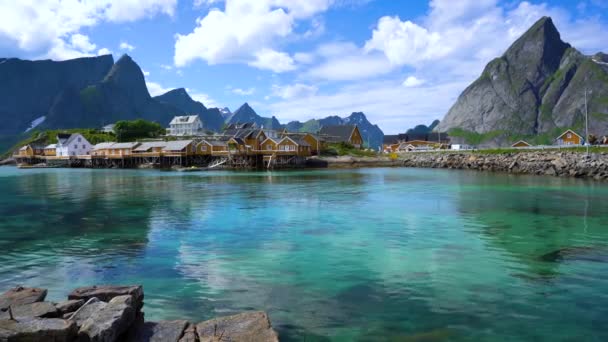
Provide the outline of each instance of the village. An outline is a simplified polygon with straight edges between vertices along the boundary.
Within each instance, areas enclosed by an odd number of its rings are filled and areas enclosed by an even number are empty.
[[[304,166],[308,157],[317,155],[329,144],[343,143],[358,149],[363,148],[363,139],[357,125],[323,126],[317,134],[265,129],[253,123],[231,124],[226,126],[221,133],[208,134],[204,131],[202,122],[197,114],[190,116],[176,116],[171,122],[165,136],[160,139],[129,142],[104,142],[93,145],[81,133],[57,134],[56,143],[44,146],[30,144],[20,147],[13,157],[21,168],[40,167],[141,168],[147,167],[189,169],[203,168],[207,169],[220,168],[276,168]],[[103,127],[104,132],[112,132],[113,124]]]

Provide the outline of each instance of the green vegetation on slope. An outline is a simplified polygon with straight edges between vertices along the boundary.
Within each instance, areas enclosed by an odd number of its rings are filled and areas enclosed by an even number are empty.
[[[154,138],[165,134],[165,129],[160,124],[140,119],[136,120],[130,121],[120,121],[116,122],[114,129],[118,142],[121,142],[133,141],[139,139]]]
[[[330,144],[321,151],[321,155],[326,156],[345,156],[366,157],[370,157],[377,156],[377,153],[374,151],[358,149],[351,145],[347,143],[342,142],[340,143]]]

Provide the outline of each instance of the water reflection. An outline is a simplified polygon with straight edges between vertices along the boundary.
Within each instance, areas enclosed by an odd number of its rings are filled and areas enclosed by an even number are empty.
[[[0,290],[18,283],[48,287],[52,296],[61,297],[74,286],[96,283],[142,283],[146,290],[146,316],[151,319],[185,318],[195,321],[248,309],[268,310],[285,340],[485,340],[499,337],[516,340],[579,336],[607,337],[595,324],[606,312],[608,281],[602,243],[607,238],[601,223],[608,213],[601,201],[608,193],[607,186],[570,180],[536,177],[518,177],[440,170],[379,169],[330,171],[166,173],[153,171],[101,170],[35,170],[29,173],[0,168],[0,248],[8,252],[0,255]],[[603,307],[591,311],[589,297]],[[569,315],[573,303],[581,309]]]

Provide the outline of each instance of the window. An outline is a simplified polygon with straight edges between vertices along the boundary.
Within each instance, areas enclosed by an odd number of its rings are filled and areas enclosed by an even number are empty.
[[[78,142],[81,142],[81,137],[78,137]]]
[[[84,149],[86,149],[86,145],[83,144],[82,147]]]
[[[571,133],[567,133],[567,138],[572,138],[572,134]]]
[[[273,145],[269,144],[266,146],[266,150],[272,150],[272,146]]]
[[[203,151],[207,151],[207,145],[202,145],[201,150]]]
[[[77,149],[78,148],[76,143],[75,145],[74,143],[74,149]]]

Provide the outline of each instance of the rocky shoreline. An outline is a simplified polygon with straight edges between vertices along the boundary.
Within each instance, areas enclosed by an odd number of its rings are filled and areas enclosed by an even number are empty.
[[[551,176],[584,178],[598,180],[608,180],[608,152],[586,154],[582,152],[562,151],[520,151],[522,152],[498,153],[470,152],[443,152],[411,153],[403,154],[394,160],[388,157],[327,157],[317,158],[312,165],[330,168],[378,167],[407,167],[461,169],[519,174],[544,175]]]
[[[15,287],[0,295],[0,341],[18,342],[47,341],[61,342],[84,341],[112,342],[116,341],[135,342],[161,342],[232,341],[273,342],[278,341],[278,335],[272,327],[268,315],[261,311],[243,313],[231,316],[217,318],[195,324],[184,320],[146,322],[142,311],[144,295],[142,286],[92,286],[78,288],[72,291],[65,302],[56,303],[45,301],[47,290],[38,288]]]

